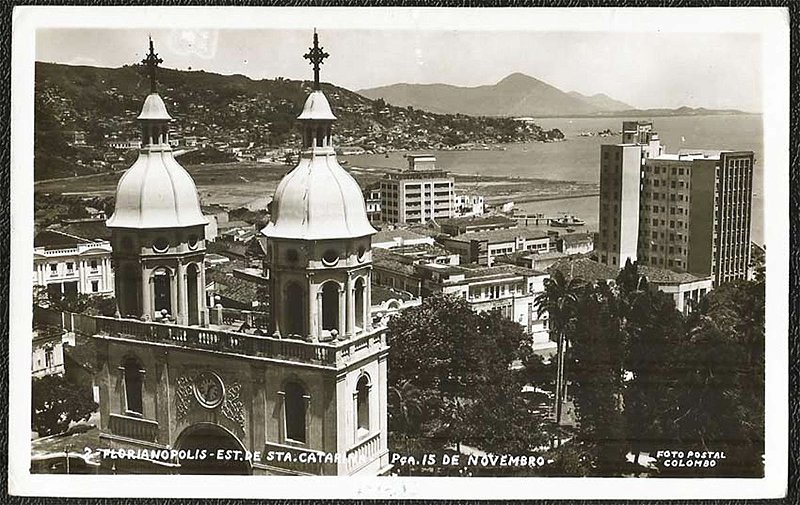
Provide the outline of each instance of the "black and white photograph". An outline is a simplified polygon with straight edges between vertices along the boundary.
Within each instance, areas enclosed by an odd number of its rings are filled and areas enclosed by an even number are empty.
[[[35,7],[15,9],[12,77],[10,494],[35,495],[201,497],[662,498],[783,497],[787,473],[788,153],[789,25],[786,9],[599,9]]]

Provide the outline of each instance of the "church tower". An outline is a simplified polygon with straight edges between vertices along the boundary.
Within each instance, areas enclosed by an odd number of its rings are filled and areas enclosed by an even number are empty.
[[[117,305],[120,316],[174,322],[181,325],[207,325],[204,260],[205,254],[205,228],[207,220],[202,213],[195,185],[190,175],[174,158],[169,142],[169,123],[172,119],[156,89],[156,68],[162,61],[157,55],[150,40],[149,55],[142,61],[149,74],[150,92],[137,119],[141,127],[141,146],[137,160],[121,177],[116,192],[115,211],[106,224],[111,229]]]
[[[328,54],[322,51],[315,31],[313,46],[305,56],[314,66],[314,90],[308,97],[298,120],[302,126],[303,148],[298,165],[282,179],[275,192],[270,222],[261,232],[269,238],[268,263],[272,294],[271,299],[274,333],[283,338],[299,338],[310,341],[344,340],[371,331],[370,301],[371,267],[371,237],[376,231],[369,223],[362,191],[358,184],[338,163],[331,141],[331,128],[336,119],[326,97],[320,89],[318,69]]]

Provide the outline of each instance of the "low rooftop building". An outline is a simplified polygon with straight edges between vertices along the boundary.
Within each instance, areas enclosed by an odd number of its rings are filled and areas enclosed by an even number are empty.
[[[489,266],[493,265],[496,257],[520,251],[540,252],[549,252],[555,248],[550,236],[546,232],[536,228],[517,227],[513,228],[470,232],[448,238],[444,237],[440,239],[443,246],[448,249],[461,255],[462,263],[476,263],[480,265]]]
[[[481,231],[488,231],[502,229],[514,228],[518,225],[516,221],[505,216],[495,215],[491,216],[469,217],[459,217],[447,219],[441,219],[437,221],[441,229],[442,233],[452,236],[456,236],[466,233]]]

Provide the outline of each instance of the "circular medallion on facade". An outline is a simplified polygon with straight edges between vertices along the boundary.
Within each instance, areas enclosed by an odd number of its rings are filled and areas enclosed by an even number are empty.
[[[337,264],[339,260],[339,256],[338,251],[331,249],[325,251],[322,257],[322,262],[327,266],[333,266]]]
[[[189,249],[193,250],[197,248],[199,240],[197,236],[193,234],[189,236],[187,241]]]
[[[153,250],[160,253],[165,252],[169,249],[169,240],[164,236],[156,238],[153,242]]]
[[[216,373],[206,371],[196,376],[193,383],[193,387],[196,399],[203,407],[212,409],[217,407],[224,401],[225,391],[224,385],[221,379]]]
[[[366,249],[363,245],[358,248],[357,253],[358,261],[360,262],[364,262],[366,258]]]

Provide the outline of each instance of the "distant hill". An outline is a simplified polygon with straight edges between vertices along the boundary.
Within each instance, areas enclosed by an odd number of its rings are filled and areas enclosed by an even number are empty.
[[[110,68],[68,65],[37,62],[35,69],[35,110],[34,168],[36,180],[103,172],[130,166],[127,158],[136,153],[109,150],[110,140],[138,139],[140,131],[135,119],[149,90],[149,83],[139,65]],[[201,71],[183,71],[165,68],[159,71],[159,91],[175,121],[171,125],[173,139],[191,136],[207,140],[208,145],[221,152],[236,147],[254,158],[267,156],[277,148],[299,148],[300,140],[296,119],[312,86],[311,82],[280,78],[256,80],[240,75],[222,75]],[[391,105],[382,100],[372,100],[354,92],[328,83],[321,83],[338,120],[333,132],[336,145],[360,146],[368,152],[443,149],[462,144],[486,144],[559,138],[560,132],[543,130],[535,124],[523,124],[510,118],[465,116]],[[73,137],[75,131],[85,133],[85,145],[75,145]]]
[[[676,109],[653,109],[641,110],[601,93],[589,96],[574,91],[565,92],[536,78],[520,73],[513,73],[495,84],[473,87],[462,87],[445,84],[398,84],[359,90],[360,95],[373,99],[382,99],[393,105],[404,107],[410,106],[440,113],[457,113],[471,115],[498,116],[566,117],[628,115],[636,117],[693,114],[734,114],[742,111],[683,107]]]
[[[399,106],[409,106],[440,113],[458,113],[470,115],[505,116],[534,116],[568,114],[591,114],[597,110],[584,100],[569,95],[557,88],[535,78],[519,73],[514,73],[495,84],[475,87],[461,87],[443,84],[398,84],[358,91],[364,96],[373,99],[382,99],[391,104]]]
[[[614,99],[603,93],[599,93],[589,96],[587,96],[575,91],[570,91],[569,95],[582,101],[598,111],[612,111],[633,110],[635,107],[620,101]]]

